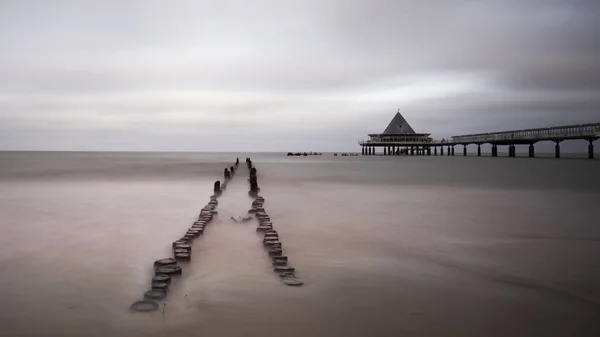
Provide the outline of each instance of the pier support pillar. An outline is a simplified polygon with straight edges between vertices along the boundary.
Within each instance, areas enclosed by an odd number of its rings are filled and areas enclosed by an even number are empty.
[[[535,151],[534,144],[530,144],[529,147],[529,156],[530,158],[534,158],[535,156]]]
[[[444,146],[441,146],[440,149],[441,152],[440,153],[441,156],[445,155],[444,154]]]
[[[455,148],[456,147],[452,146],[452,156],[456,155],[455,154]]]
[[[497,157],[498,153],[497,149],[497,145],[492,145],[492,157]]]
[[[414,155],[414,148],[415,147],[411,146],[410,153],[410,155]]]
[[[477,155],[479,158],[481,155],[481,144],[478,144]]]
[[[510,144],[512,145],[509,145],[509,157],[515,157],[515,149],[514,145]]]
[[[555,146],[555,158],[560,158],[560,141],[555,141],[556,145]]]
[[[437,146],[435,146],[434,149],[434,155],[437,156]]]
[[[428,147],[427,150],[427,155],[430,156],[431,156],[431,147]]]
[[[387,149],[388,148],[384,147],[384,153],[382,154],[387,155]]]
[[[467,156],[467,146],[465,145],[463,145],[463,156]]]
[[[594,144],[593,146],[594,139],[589,139],[588,142],[589,142],[588,149],[588,158],[590,159],[594,159]]]

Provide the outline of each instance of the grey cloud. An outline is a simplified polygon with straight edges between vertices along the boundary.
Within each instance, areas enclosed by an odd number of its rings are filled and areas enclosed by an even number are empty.
[[[260,131],[255,147],[267,150],[285,150],[295,144],[301,147],[309,136],[312,143],[333,150],[355,148],[356,139],[381,130],[399,107],[416,129],[445,137],[458,133],[599,120],[600,60],[600,3],[596,1],[523,0],[491,1],[436,1],[360,0],[305,1],[292,4],[274,1],[187,1],[148,1],[90,2],[3,1],[0,13],[0,148],[52,147],[53,142],[64,146],[70,134],[86,147],[159,147],[162,138],[166,150],[187,147],[194,132],[212,134],[207,128],[219,129],[226,139],[224,149],[236,150],[240,145],[234,136],[251,137],[248,128]],[[449,83],[474,74],[482,79],[480,87],[468,87],[467,91],[405,101],[416,79],[439,76],[439,81]],[[377,96],[388,89],[398,90],[397,98]],[[115,141],[97,142],[97,132],[102,132]],[[285,141],[273,142],[269,139],[281,138],[280,130],[286,130]],[[140,136],[124,136],[123,129]]]

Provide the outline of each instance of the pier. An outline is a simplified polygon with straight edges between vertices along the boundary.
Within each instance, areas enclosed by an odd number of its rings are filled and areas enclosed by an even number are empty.
[[[557,126],[552,127],[506,131],[453,136],[448,140],[435,140],[427,133],[416,133],[398,111],[383,133],[379,134],[369,134],[369,140],[358,141],[362,149],[362,155],[374,155],[378,154],[389,155],[439,155],[455,156],[455,146],[462,146],[462,155],[467,157],[467,146],[472,144],[477,145],[477,156],[482,156],[481,145],[488,144],[492,145],[491,157],[498,157],[498,146],[508,146],[508,157],[516,157],[516,145],[529,145],[529,157],[535,157],[535,144],[542,141],[550,141],[555,143],[555,158],[560,158],[561,154],[560,143],[567,140],[583,140],[588,142],[588,159],[594,159],[594,143],[600,136],[600,123]]]

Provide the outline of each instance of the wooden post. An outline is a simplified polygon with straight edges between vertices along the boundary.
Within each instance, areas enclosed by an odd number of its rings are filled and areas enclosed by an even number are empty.
[[[531,158],[535,157],[535,150],[534,145],[532,142],[529,146],[529,157]]]

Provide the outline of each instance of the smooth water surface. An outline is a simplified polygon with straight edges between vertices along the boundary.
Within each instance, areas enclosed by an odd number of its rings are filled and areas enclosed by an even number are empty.
[[[11,336],[405,336],[600,336],[600,178],[600,161],[513,158],[437,157],[335,157],[330,154],[311,157],[287,157],[283,154],[132,153],[38,153],[0,152],[0,335]],[[171,242],[184,234],[210,196],[214,181],[222,178],[223,168],[231,166],[237,156],[243,163],[220,200],[216,219],[193,245],[193,261],[184,265],[184,274],[174,282],[166,304],[156,313],[133,313],[128,307],[148,290],[154,260],[170,256]],[[248,155],[254,160],[265,205],[284,244],[284,249],[305,285],[299,288],[285,287],[274,273],[253,223],[233,223],[229,217],[244,215],[251,203],[244,160]]]

